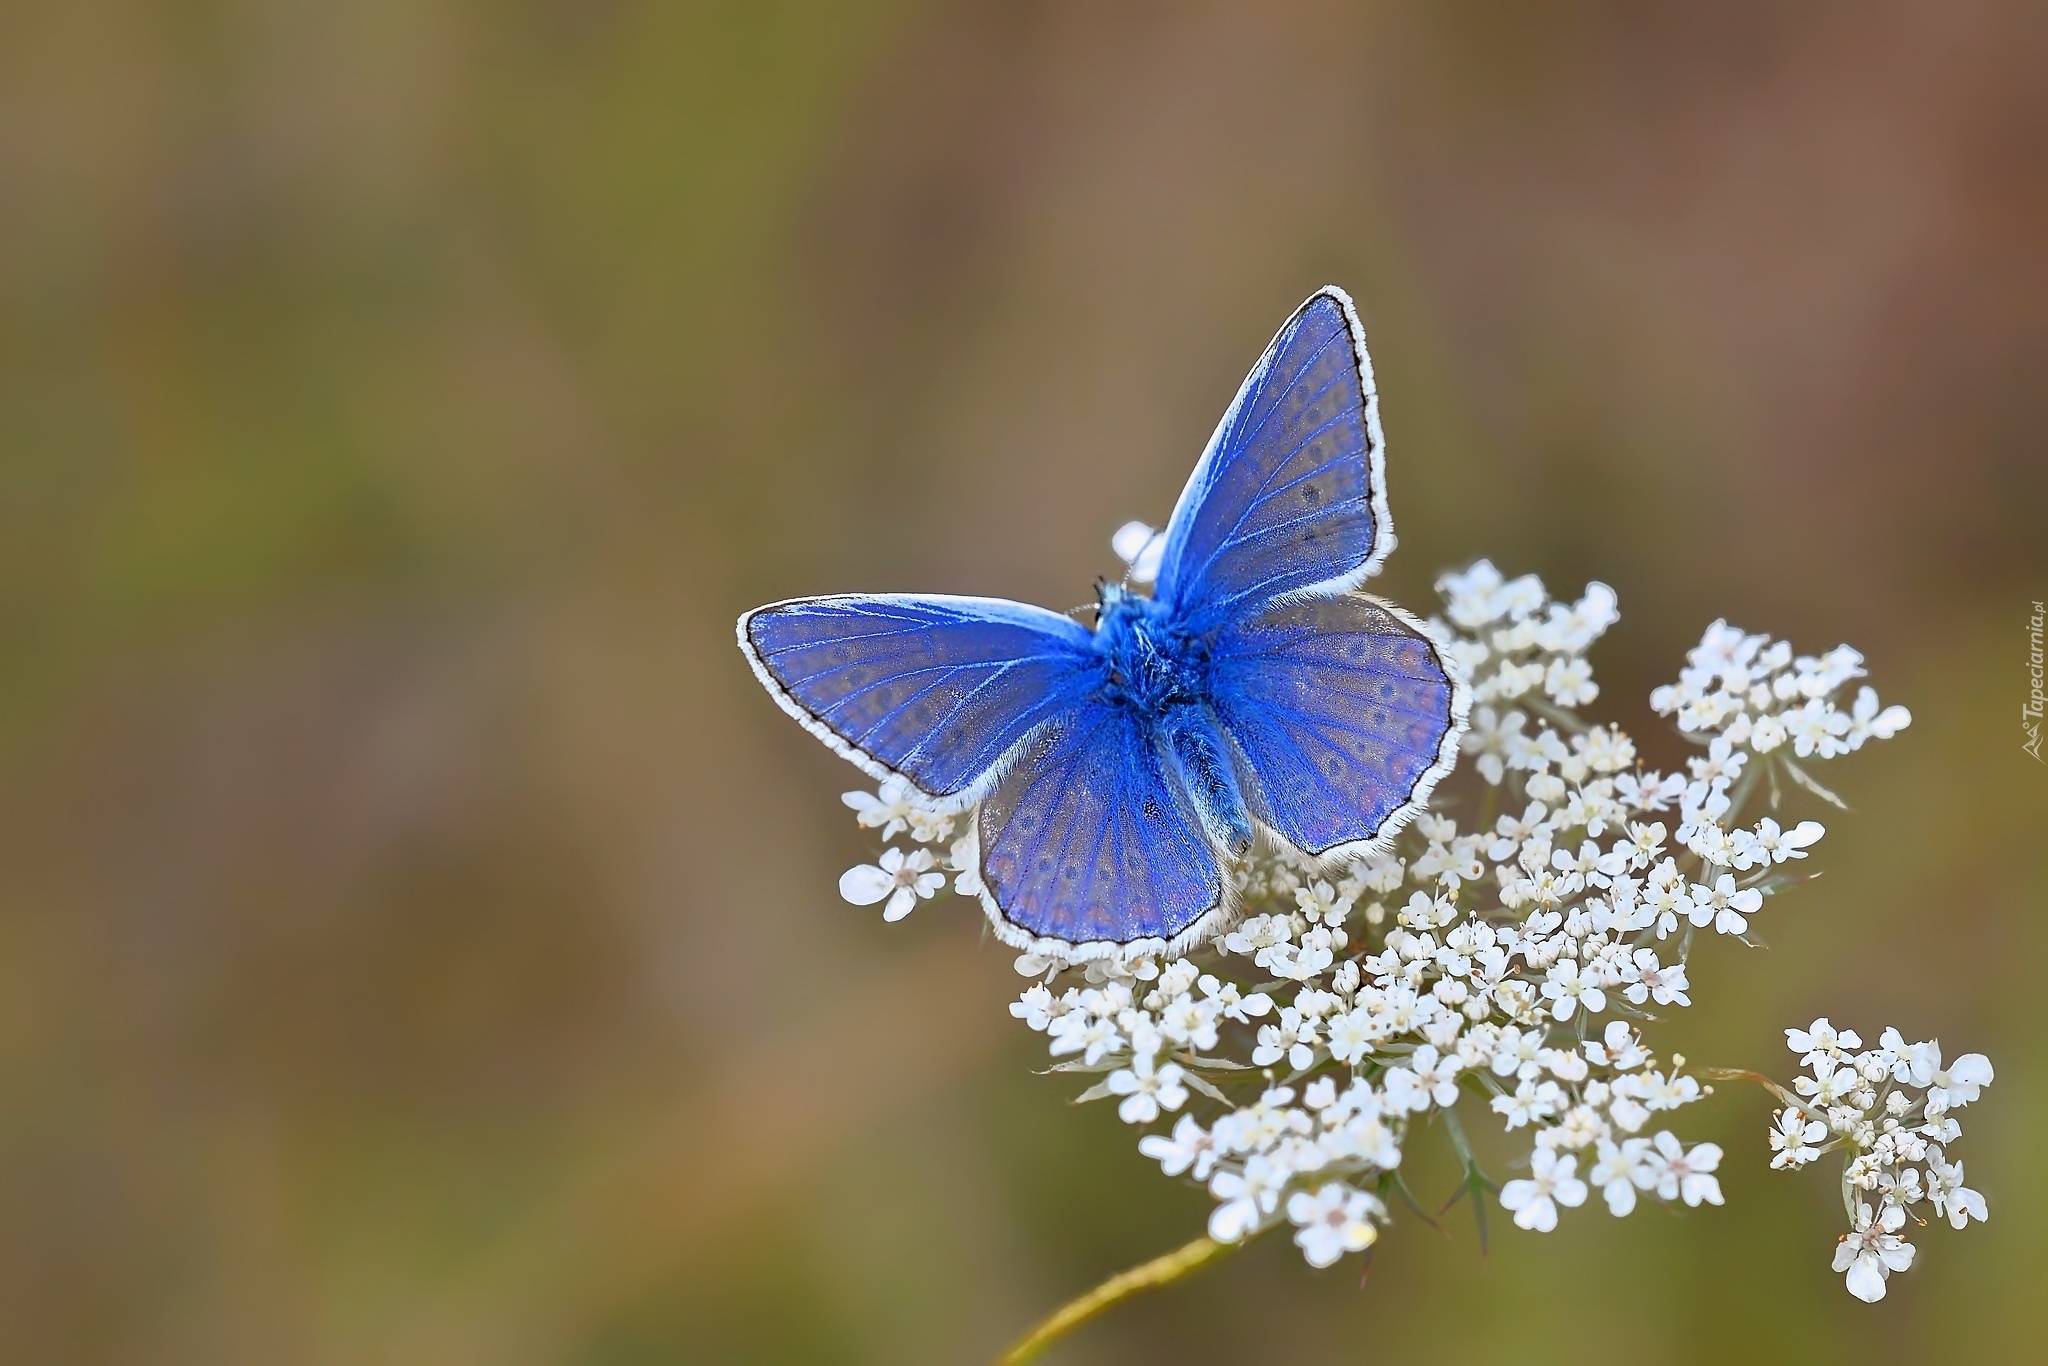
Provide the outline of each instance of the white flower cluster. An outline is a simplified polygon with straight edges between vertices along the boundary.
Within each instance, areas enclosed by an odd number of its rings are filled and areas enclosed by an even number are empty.
[[[1271,844],[1235,870],[1243,916],[1229,933],[1185,958],[1067,963],[1027,953],[1016,968],[1034,981],[1010,1012],[1045,1037],[1057,1071],[1095,1075],[1080,1100],[1115,1099],[1124,1122],[1157,1128],[1138,1143],[1167,1173],[1203,1183],[1215,1200],[1208,1232],[1225,1243],[1289,1224],[1306,1260],[1319,1267],[1372,1245],[1395,1197],[1412,1204],[1399,1168],[1416,1120],[1433,1117],[1456,1149],[1475,1208],[1493,1188],[1462,1122],[1475,1109],[1494,1116],[1528,1173],[1496,1188],[1518,1226],[1545,1232],[1596,1189],[1611,1215],[1626,1216],[1642,1201],[1721,1204],[1717,1145],[1687,1143],[1664,1126],[1670,1114],[1710,1092],[1677,1055],[1662,1061],[1640,1033],[1658,1009],[1691,1005],[1690,955],[1697,934],[1754,942],[1753,923],[1825,832],[1817,821],[1741,816],[1763,777],[1777,806],[1780,775],[1831,798],[1790,756],[1827,758],[1907,726],[1903,708],[1881,709],[1867,687],[1846,713],[1833,698],[1862,669],[1846,646],[1814,660],[1717,623],[1691,655],[1682,681],[1655,694],[1699,748],[1677,771],[1646,768],[1623,732],[1583,721],[1575,710],[1599,696],[1586,651],[1618,618],[1614,591],[1596,582],[1571,603],[1553,601],[1534,576],[1507,579],[1485,561],[1439,582],[1445,613],[1431,626],[1471,683],[1476,706],[1462,749],[1481,781],[1438,798],[1383,851],[1346,866],[1319,866]],[[863,825],[909,841],[841,878],[842,895],[898,920],[955,874],[956,891],[974,891],[971,837],[954,842],[955,822],[920,811],[909,789],[889,782],[876,794],[847,794]],[[1119,532],[1118,552],[1139,559],[1157,541],[1136,524]]]
[[[1201,1094],[1228,1107],[1206,1126],[1190,1113],[1139,1144],[1170,1175],[1190,1174],[1216,1197],[1210,1235],[1233,1242],[1285,1218],[1312,1265],[1370,1245],[1399,1181],[1402,1146],[1416,1117],[1441,1113],[1476,1195],[1488,1186],[1457,1115],[1461,1099],[1481,1100],[1503,1128],[1529,1143],[1529,1175],[1499,1189],[1521,1227],[1546,1231],[1595,1184],[1616,1216],[1648,1199],[1719,1203],[1717,1147],[1687,1144],[1652,1121],[1706,1093],[1678,1059],[1662,1067],[1636,1029],[1650,1007],[1688,1003],[1685,955],[1695,926],[1741,935],[1765,893],[1695,865],[1661,819],[1688,788],[1684,777],[1638,771],[1626,736],[1580,725],[1567,709],[1598,694],[1584,652],[1615,617],[1613,592],[1594,584],[1575,605],[1553,604],[1533,577],[1506,582],[1484,563],[1442,584],[1457,633],[1437,625],[1483,700],[1486,730],[1515,738],[1481,769],[1511,795],[1511,811],[1464,828],[1444,812],[1425,813],[1389,851],[1330,872],[1274,849],[1238,872],[1246,916],[1211,949],[1215,963],[1089,965],[1088,980],[1055,993],[1060,965],[1027,955],[1019,971],[1047,976],[1013,1007],[1069,1069],[1108,1072],[1084,1097],[1122,1095],[1125,1120],[1145,1124]],[[1496,707],[1539,692],[1556,706],[1538,715]],[[1258,1092],[1248,1103],[1225,1092],[1256,1076]]]
[[[858,907],[884,903],[883,920],[894,923],[908,916],[920,900],[929,900],[946,885],[945,871],[954,872],[957,892],[970,894],[975,880],[969,839],[953,841],[955,819],[927,811],[905,780],[891,777],[873,794],[856,791],[843,794],[843,802],[855,811],[861,827],[881,829],[885,840],[907,835],[915,847],[907,852],[891,845],[880,854],[876,864],[851,867],[839,879],[841,898]]]
[[[1861,653],[1844,644],[1820,656],[1794,656],[1788,643],[1750,634],[1717,620],[1689,655],[1678,682],[1652,691],[1651,707],[1662,715],[1675,715],[1679,728],[1690,735],[1717,736],[1761,756],[1789,745],[1798,758],[1829,758],[1858,749],[1869,740],[1889,738],[1910,723],[1910,714],[1901,706],[1882,707],[1874,690],[1863,686],[1847,711],[1838,706],[1836,695],[1851,681],[1864,675]]]
[[[1886,1027],[1874,1049],[1863,1050],[1857,1032],[1836,1029],[1823,1017],[1804,1029],[1786,1029],[1787,1043],[1810,1073],[1795,1080],[1792,1094],[1772,1085],[1784,1103],[1769,1134],[1773,1168],[1797,1169],[1834,1150],[1844,1152],[1843,1199],[1852,1229],[1839,1242],[1832,1267],[1845,1274],[1848,1291],[1868,1303],[1883,1298],[1889,1273],[1909,1269],[1916,1249],[1901,1234],[1909,1219],[1925,1225],[1913,1208],[1923,1202],[1958,1229],[1989,1216],[1983,1195],[1965,1185],[1963,1165],[1946,1155],[1961,1133],[1954,1111],[1972,1103],[1993,1079],[1993,1066],[1983,1054],[1967,1053],[1945,1064],[1937,1041],[1907,1043],[1896,1029]]]

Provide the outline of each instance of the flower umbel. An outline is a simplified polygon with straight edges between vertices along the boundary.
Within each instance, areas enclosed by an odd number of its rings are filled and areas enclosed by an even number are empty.
[[[1696,949],[1730,953],[1775,919],[1777,895],[1802,880],[1825,826],[1781,809],[1788,798],[1840,805],[1810,767],[1904,730],[1912,717],[1861,684],[1863,657],[1845,645],[1817,656],[1716,621],[1652,702],[1692,748],[1670,767],[1650,767],[1627,734],[1578,715],[1602,695],[1586,653],[1619,618],[1615,592],[1600,583],[1557,601],[1533,575],[1509,578],[1484,561],[1438,582],[1443,614],[1430,624],[1473,688],[1462,775],[1386,847],[1348,866],[1317,865],[1269,841],[1233,870],[1242,914],[1225,935],[1183,957],[1064,962],[1027,953],[1016,968],[1032,980],[1010,1012],[1047,1040],[1055,1071],[1093,1074],[1080,1100],[1111,1099],[1164,1175],[1200,1183],[1215,1200],[1207,1235],[1223,1248],[1282,1226],[1315,1268],[1371,1248],[1398,1192],[1405,1146],[1426,1132],[1449,1136],[1475,1201],[1492,1189],[1462,1120],[1492,1115],[1523,1172],[1496,1188],[1517,1226],[1541,1234],[1593,1200],[1619,1218],[1646,1204],[1721,1205],[1719,1146],[1685,1141],[1667,1125],[1711,1091],[1679,1056],[1660,1056],[1644,1033],[1662,1011],[1692,1008]],[[1914,1258],[1904,1231],[1918,1205],[1959,1228],[1987,1213],[1951,1153],[1957,1117],[1993,1079],[1989,1061],[1884,1031],[1874,1049],[1823,1019],[1786,1035],[1807,1073],[1779,1095],[1767,1140],[1771,1167],[1792,1170],[1839,1151],[1850,1227],[1833,1261],[1854,1295],[1873,1301]],[[923,812],[907,788],[847,795],[863,826],[910,842],[843,876],[841,894],[897,920],[956,878],[973,890],[972,814],[957,845],[953,820]],[[1118,532],[1116,549],[1145,583],[1159,538],[1135,522]]]
[[[1909,1219],[1921,1227],[1932,1221],[1915,1212],[1923,1204],[1958,1230],[1989,1217],[1984,1196],[1964,1184],[1963,1164],[1947,1156],[1962,1132],[1955,1111],[1975,1101],[1993,1079],[1992,1065],[1983,1054],[1967,1053],[1945,1065],[1938,1041],[1907,1042],[1895,1028],[1884,1028],[1875,1048],[1864,1050],[1856,1030],[1838,1030],[1824,1017],[1785,1032],[1788,1046],[1808,1071],[1787,1089],[1766,1083],[1784,1102],[1769,1133],[1773,1169],[1797,1169],[1837,1150],[1842,1154],[1842,1196],[1851,1226],[1838,1245],[1834,1261],[1851,1294],[1867,1302],[1884,1298],[1890,1273],[1908,1270],[1916,1252],[1904,1235]]]

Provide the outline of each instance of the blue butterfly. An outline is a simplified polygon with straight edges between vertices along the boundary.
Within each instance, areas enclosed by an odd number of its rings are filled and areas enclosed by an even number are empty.
[[[1068,616],[1006,600],[932,595],[846,595],[796,599],[755,609],[738,620],[738,643],[776,702],[830,747],[876,779],[901,778],[937,811],[976,810],[973,827],[981,898],[999,939],[1065,960],[1184,950],[1223,929],[1236,909],[1233,870],[1262,838],[1281,841],[1320,863],[1344,862],[1381,847],[1419,810],[1453,762],[1468,707],[1467,687],[1426,625],[1395,606],[1356,591],[1393,548],[1377,402],[1363,331],[1348,295],[1326,286],[1295,311],[1245,381],[1212,437],[1170,519],[1152,596],[1104,582],[1092,630]]]

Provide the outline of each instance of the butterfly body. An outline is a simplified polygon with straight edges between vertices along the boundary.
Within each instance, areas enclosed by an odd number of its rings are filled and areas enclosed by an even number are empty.
[[[1422,622],[1356,590],[1392,547],[1376,401],[1357,316],[1340,290],[1323,289],[1294,314],[1240,390],[1195,470],[1168,526],[1154,593],[1103,583],[1093,631],[1070,618],[1003,600],[907,595],[853,595],[776,603],[740,618],[739,643],[777,703],[872,777],[903,779],[935,810],[974,811],[975,868],[985,909],[1005,941],[1058,957],[1123,956],[1191,944],[1220,928],[1234,910],[1234,866],[1267,837],[1318,861],[1341,862],[1380,846],[1419,809],[1452,760],[1468,703],[1465,688]]]
[[[1128,712],[1136,731],[1145,735],[1193,802],[1206,832],[1236,859],[1246,856],[1255,841],[1254,821],[1209,699],[1214,696],[1210,641],[1187,625],[1169,605],[1114,584],[1104,584],[1094,640],[1104,674],[1091,699],[1098,705]]]

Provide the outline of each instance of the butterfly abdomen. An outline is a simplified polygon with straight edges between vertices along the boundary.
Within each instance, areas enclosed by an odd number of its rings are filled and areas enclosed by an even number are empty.
[[[1234,858],[1241,859],[1250,854],[1255,836],[1248,804],[1214,715],[1206,706],[1192,705],[1175,709],[1163,717],[1156,733],[1174,772],[1193,801],[1212,840]]]

